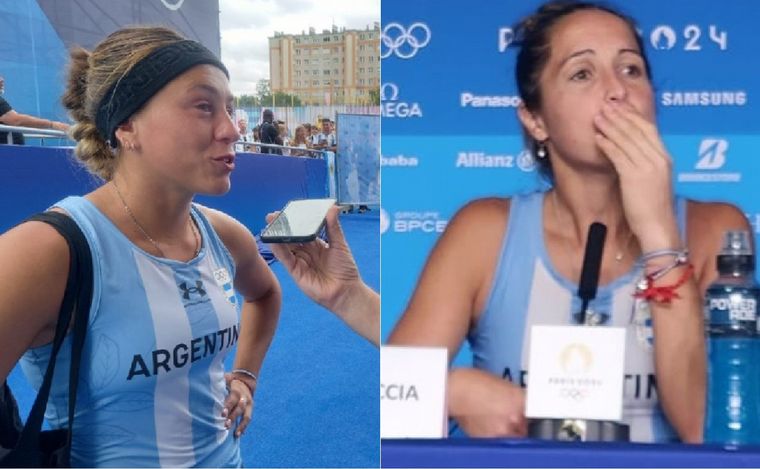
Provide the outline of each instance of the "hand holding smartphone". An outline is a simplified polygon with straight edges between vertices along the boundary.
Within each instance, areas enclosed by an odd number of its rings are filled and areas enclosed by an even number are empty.
[[[312,241],[316,238],[325,225],[325,218],[328,211],[335,203],[335,199],[327,198],[323,199],[302,199],[290,201],[274,220],[263,229],[260,236],[261,240],[266,243],[300,243]]]

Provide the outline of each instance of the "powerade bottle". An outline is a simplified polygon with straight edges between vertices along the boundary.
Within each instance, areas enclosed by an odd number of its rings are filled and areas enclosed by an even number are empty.
[[[754,256],[747,231],[728,231],[725,236],[722,252],[717,256],[718,280],[708,288],[705,299],[705,321],[707,337],[708,366],[706,412],[704,428],[704,442],[732,445],[753,444],[760,443],[760,362],[757,309],[760,292],[754,278]]]

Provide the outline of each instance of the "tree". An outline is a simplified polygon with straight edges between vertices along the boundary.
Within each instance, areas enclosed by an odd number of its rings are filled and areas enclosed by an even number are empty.
[[[378,88],[374,88],[369,90],[369,98],[370,104],[377,105],[381,104],[380,103],[380,91],[379,86]]]
[[[256,87],[256,98],[260,106],[272,106],[272,97],[270,81],[265,79],[262,79],[257,82]]]
[[[257,82],[256,87],[255,105],[263,107],[286,106],[302,106],[302,101],[298,96],[289,94],[281,91],[277,91],[272,96],[271,86],[269,80],[262,79]]]
[[[235,97],[236,107],[241,108],[248,108],[257,106],[257,100],[256,96],[244,94],[240,96]]]
[[[275,104],[279,106],[283,106],[294,107],[302,105],[301,99],[297,96],[277,91],[274,96],[274,100]]]

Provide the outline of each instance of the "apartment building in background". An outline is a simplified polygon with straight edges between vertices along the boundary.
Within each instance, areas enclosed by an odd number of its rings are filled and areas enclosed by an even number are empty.
[[[371,104],[370,90],[380,91],[380,25],[376,21],[373,26],[360,30],[340,28],[336,26],[317,34],[313,28],[298,35],[275,32],[274,37],[269,37],[270,85],[273,93],[282,92],[299,97],[304,104]]]

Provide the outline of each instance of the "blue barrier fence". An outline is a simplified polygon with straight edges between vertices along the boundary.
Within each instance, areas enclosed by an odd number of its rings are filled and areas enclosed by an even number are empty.
[[[286,157],[248,153],[239,153],[235,163],[236,168],[231,177],[232,187],[228,194],[220,197],[197,196],[197,202],[223,211],[238,219],[256,235],[265,224],[265,216],[268,212],[281,209],[287,201],[296,198],[327,197],[327,165],[325,160],[319,159]],[[73,160],[70,148],[62,148],[0,145],[0,212],[0,233],[5,231],[35,212],[43,210],[68,195],[83,195],[97,187],[101,183]]]

